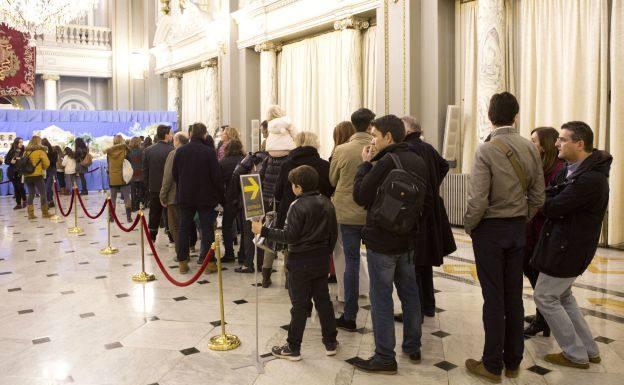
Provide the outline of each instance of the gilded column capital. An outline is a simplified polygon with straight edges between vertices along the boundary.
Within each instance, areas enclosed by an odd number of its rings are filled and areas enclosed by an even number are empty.
[[[201,68],[214,68],[218,66],[218,58],[212,58],[205,61],[200,64]]]
[[[260,52],[273,51],[277,52],[281,50],[283,46],[279,43],[268,41],[255,45],[255,47],[254,48],[256,52],[261,53]]]
[[[174,78],[181,79],[183,75],[182,74],[182,73],[174,71],[170,71],[163,74],[163,77],[167,79]]]
[[[371,25],[367,19],[358,18],[358,17],[351,16],[334,22],[334,30],[339,30],[352,29],[361,30],[366,29]]]
[[[43,80],[45,81],[49,80],[58,81],[60,80],[60,76],[56,74],[43,74],[42,77]]]

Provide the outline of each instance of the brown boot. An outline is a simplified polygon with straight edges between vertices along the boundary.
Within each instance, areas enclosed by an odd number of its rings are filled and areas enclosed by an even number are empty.
[[[48,205],[43,205],[41,208],[42,214],[42,218],[49,218],[51,217],[48,210]]]
[[[562,366],[575,368],[582,369],[588,369],[591,365],[588,363],[576,363],[570,360],[561,352],[556,354],[549,354],[544,356],[544,360],[552,364]]]
[[[262,268],[262,286],[263,288],[267,288],[271,286],[272,283],[271,278],[272,269],[270,268]]]
[[[210,274],[214,273],[218,271],[218,268],[216,262],[212,261],[210,262],[209,262],[206,268],[204,273],[206,274]]]
[[[505,376],[508,378],[517,378],[519,375],[519,368],[515,369],[511,369],[505,368]]]
[[[501,376],[490,372],[486,369],[481,361],[477,361],[472,359],[468,359],[465,363],[467,370],[472,374],[492,383],[498,383],[502,383]]]
[[[34,206],[32,205],[28,205],[27,208],[28,215],[28,219],[32,220],[38,218],[35,215],[34,210]]]
[[[594,357],[589,357],[589,362],[593,364],[600,364],[601,362],[601,358],[599,354],[598,356]]]
[[[189,269],[188,260],[184,260],[186,261],[180,261],[179,264],[179,271],[181,274],[185,274],[189,272]]]

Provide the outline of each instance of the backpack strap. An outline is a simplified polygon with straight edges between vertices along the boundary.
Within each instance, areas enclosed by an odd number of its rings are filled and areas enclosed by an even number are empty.
[[[389,157],[391,158],[394,163],[396,168],[402,170],[404,169],[398,155],[394,153],[388,153]]]
[[[528,192],[527,191],[527,180],[526,175],[523,169],[516,153],[505,143],[499,139],[494,139],[490,142],[501,150],[506,156],[510,162],[521,184],[524,193]]]

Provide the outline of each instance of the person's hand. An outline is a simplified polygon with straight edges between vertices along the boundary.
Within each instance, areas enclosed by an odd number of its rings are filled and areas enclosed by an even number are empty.
[[[372,145],[370,145],[365,147],[364,146],[362,153],[362,160],[366,162],[370,162],[374,155],[374,150]]]
[[[261,221],[252,221],[252,233],[259,235],[261,232],[263,226]]]
[[[165,208],[167,207],[167,204],[163,201],[161,199],[161,206]]]

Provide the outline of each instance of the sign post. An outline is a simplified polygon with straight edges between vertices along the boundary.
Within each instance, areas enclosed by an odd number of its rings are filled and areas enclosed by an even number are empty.
[[[260,178],[259,174],[248,174],[240,176],[241,187],[245,214],[245,220],[260,220],[264,215],[264,203]],[[256,293],[256,344],[255,349],[249,362],[239,366],[233,367],[233,369],[239,369],[251,366],[255,366],[258,373],[264,373],[264,363],[276,357],[261,358],[259,354],[259,292],[257,272],[257,238],[254,242],[254,282]]]

